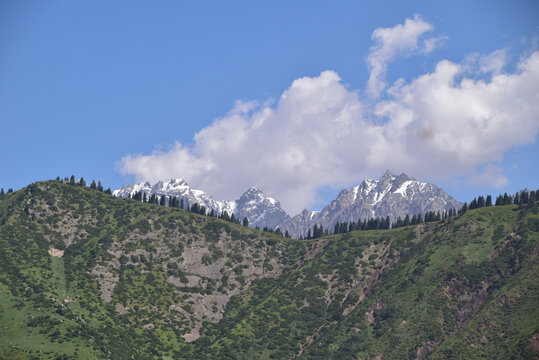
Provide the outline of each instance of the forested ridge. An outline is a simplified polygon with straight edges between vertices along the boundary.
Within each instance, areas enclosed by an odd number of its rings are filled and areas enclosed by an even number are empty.
[[[237,223],[185,210],[111,196],[100,184],[88,188],[73,180],[40,182],[0,197],[0,358],[15,359],[70,358],[155,359],[159,358],[276,359],[299,358],[313,359],[492,358],[533,358],[539,356],[539,293],[538,289],[539,219],[537,202],[498,198],[495,207],[480,200],[464,210],[445,216],[429,215],[429,222],[403,223],[397,228],[362,231],[343,225],[339,234],[325,236],[318,228],[316,238],[297,240],[245,227]]]

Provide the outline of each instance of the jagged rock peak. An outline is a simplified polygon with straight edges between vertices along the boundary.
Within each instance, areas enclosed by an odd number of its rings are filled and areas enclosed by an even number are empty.
[[[390,170],[386,170],[386,172],[384,174],[381,178],[389,178],[394,177],[394,175]]]
[[[377,180],[364,179],[359,185],[353,187],[349,190],[342,190],[337,197],[319,212],[311,212],[305,211],[295,216],[286,224],[280,227],[288,230],[293,236],[306,235],[307,229],[312,228],[315,224],[330,228],[337,222],[346,222],[355,221],[377,217],[384,217],[388,216],[392,219],[403,217],[407,214],[413,215],[430,211],[443,211],[452,208],[459,208],[461,204],[439,188],[432,184],[415,180],[404,173],[397,175],[388,170]]]
[[[256,187],[252,186],[254,187],[250,187],[242,196],[246,196],[261,195],[265,195],[261,190]]]

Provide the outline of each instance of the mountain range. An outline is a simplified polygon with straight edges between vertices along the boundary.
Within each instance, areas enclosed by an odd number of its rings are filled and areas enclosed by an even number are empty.
[[[253,186],[236,200],[218,201],[204,191],[193,189],[182,179],[172,179],[166,182],[160,181],[153,185],[148,182],[139,183],[134,185],[127,185],[113,192],[113,196],[122,197],[132,196],[136,192],[142,192],[151,195],[173,197],[184,200],[187,205],[196,203],[218,213],[226,211],[230,214],[234,213],[236,218],[242,219],[247,216],[251,227],[267,227],[272,229],[279,228],[283,231],[287,230],[294,237],[304,236],[308,230],[316,225],[331,229],[337,222],[348,222],[379,217],[389,216],[393,221],[399,217],[403,218],[407,215],[423,214],[429,211],[441,212],[454,208],[458,209],[462,204],[457,201],[435,185],[417,180],[405,174],[395,175],[388,170],[379,180],[366,180],[348,190],[342,190],[336,199],[319,211],[304,210],[293,217],[286,213],[281,207],[279,201],[265,194]]]
[[[20,190],[0,195],[0,359],[351,359],[536,359],[539,355],[539,281],[539,203],[535,201],[536,191],[520,204],[503,204],[472,209],[435,221],[390,229],[360,230],[309,239],[291,239],[194,212],[119,197],[66,180],[37,182]],[[412,197],[412,187],[400,185],[401,191]],[[395,180],[377,183],[383,191]],[[396,192],[388,190],[382,200]]]

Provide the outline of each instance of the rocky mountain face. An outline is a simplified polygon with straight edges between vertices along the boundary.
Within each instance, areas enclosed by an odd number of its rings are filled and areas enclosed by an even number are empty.
[[[266,195],[258,189],[253,187],[246,191],[239,199],[232,201],[217,201],[202,190],[193,189],[182,179],[172,179],[167,182],[160,181],[153,185],[148,182],[125,186],[113,192],[113,196],[124,197],[141,191],[149,195],[154,194],[158,196],[176,196],[180,199],[184,199],[186,205],[196,203],[218,213],[226,211],[240,219],[247,217],[251,227],[258,227],[280,228],[288,231],[294,237],[306,234],[309,228],[320,225],[331,230],[336,222],[347,222],[376,217],[383,217],[390,216],[392,221],[398,218],[430,211],[440,212],[454,208],[459,208],[461,204],[435,185],[418,181],[405,174],[395,175],[387,171],[379,180],[366,180],[349,190],[342,190],[334,201],[319,211],[311,211],[306,209],[293,217],[289,216],[281,207],[278,201]]]
[[[403,218],[407,215],[423,214],[429,211],[441,212],[453,208],[459,208],[461,204],[435,185],[418,181],[405,174],[395,175],[388,171],[378,180],[366,180],[349,190],[342,190],[335,200],[318,212],[305,210],[280,227],[288,230],[292,236],[306,235],[308,229],[318,225],[331,230],[336,222],[347,222],[376,217],[384,217],[389,216],[393,221],[399,217]]]
[[[276,228],[280,226],[284,223],[290,220],[289,215],[280,207],[280,203],[274,199],[266,195],[261,191],[253,186],[240,197],[240,198],[233,202],[235,206],[234,214],[241,219],[245,217],[249,218],[249,223],[253,226],[259,226],[262,228],[266,226],[270,228]]]
[[[288,214],[280,207],[280,203],[274,199],[266,195],[258,189],[253,186],[236,200],[232,201],[218,201],[202,190],[193,189],[182,179],[176,179],[174,178],[166,182],[160,181],[153,185],[148,182],[140,183],[132,185],[127,185],[113,192],[113,195],[117,197],[126,197],[131,196],[137,192],[143,192],[148,196],[153,194],[159,197],[167,196],[167,204],[171,197],[175,196],[179,199],[183,199],[186,207],[196,203],[205,207],[208,211],[213,210],[217,213],[225,211],[230,215],[233,213],[235,217],[241,219],[247,217],[251,227],[257,226],[275,228],[280,226],[290,220]]]

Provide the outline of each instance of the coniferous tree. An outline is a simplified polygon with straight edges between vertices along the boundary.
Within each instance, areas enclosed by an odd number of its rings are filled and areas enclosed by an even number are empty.
[[[290,238],[291,237],[287,229],[286,231],[285,229],[285,233],[284,237],[286,238]]]
[[[184,209],[184,199],[182,198],[180,199],[180,203],[179,205],[180,209]]]
[[[73,186],[76,182],[75,176],[73,174],[70,179],[70,184],[73,184]]]
[[[96,186],[95,180],[92,180],[92,182],[90,186],[91,189],[97,189],[97,184]]]
[[[105,192],[107,194],[112,195],[112,191],[110,187],[106,189]]]
[[[215,217],[215,210],[212,208],[209,215],[211,217]]]
[[[503,205],[503,197],[504,196],[500,195],[496,198],[495,206],[499,206]]]
[[[308,230],[307,239],[311,239],[311,229],[309,228]]]
[[[85,181],[83,177],[81,177],[79,181],[79,185],[85,187],[86,185]]]
[[[142,202],[146,203],[147,201],[147,196],[146,192],[143,192],[142,201]]]
[[[98,181],[97,190],[102,192],[103,190],[103,186],[101,182],[102,181]]]
[[[248,227],[249,223],[248,218],[246,217],[244,217],[242,224],[244,227]]]
[[[530,208],[534,206],[535,205],[536,197],[536,191],[531,191],[529,194],[528,203],[527,207]]]
[[[2,187],[0,190],[0,196],[4,196],[5,194],[4,190]]]
[[[514,197],[513,204],[517,205],[520,204],[520,197],[518,192],[516,192]]]
[[[230,221],[230,218],[227,212],[228,211],[223,211],[221,215],[221,219],[225,220],[226,221]],[[268,230],[263,230],[266,231]]]
[[[159,202],[159,203],[161,206],[165,206],[166,204],[166,195],[161,195]]]
[[[13,189],[12,188],[8,188],[7,194],[12,193],[13,193]]]
[[[492,206],[492,197],[491,195],[487,195],[486,200],[486,204],[484,205],[488,206]]]
[[[478,208],[486,206],[485,205],[485,200],[483,196],[479,196],[478,199],[477,204]]]
[[[61,180],[59,176],[57,176],[55,180],[58,181],[60,181]]]
[[[313,235],[312,233],[313,238],[317,238],[319,237],[319,233],[318,226],[315,224],[313,228]]]
[[[403,226],[409,226],[410,224],[410,218],[408,214],[406,214],[403,224]]]

